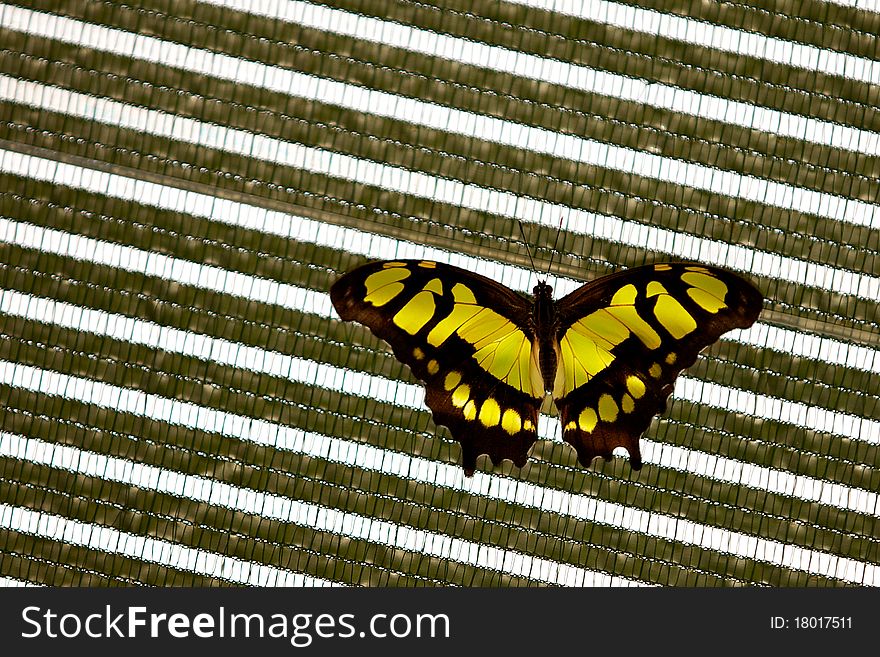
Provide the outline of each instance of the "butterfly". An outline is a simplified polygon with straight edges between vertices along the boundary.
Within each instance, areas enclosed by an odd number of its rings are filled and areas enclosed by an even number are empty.
[[[495,466],[506,458],[522,468],[537,437],[539,411],[547,394],[551,394],[559,413],[563,439],[575,448],[580,464],[589,467],[597,455],[609,460],[615,447],[625,447],[633,470],[641,469],[639,441],[655,415],[664,411],[678,374],[695,362],[698,353],[730,329],[751,327],[762,309],[763,296],[749,281],[724,269],[691,262],[659,263],[630,269],[595,279],[555,302],[549,284],[539,281],[531,298],[474,272],[433,261],[400,260],[370,262],[345,274],[330,287],[331,300],[341,319],[358,321],[390,345],[396,358],[408,366],[426,387],[426,401],[436,424],[446,426],[462,448],[462,463],[466,476],[473,476],[478,455],[487,454]]]

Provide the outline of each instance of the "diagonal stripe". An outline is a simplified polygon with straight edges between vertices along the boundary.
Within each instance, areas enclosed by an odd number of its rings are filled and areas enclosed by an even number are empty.
[[[153,490],[301,526],[351,537],[440,558],[556,584],[574,586],[625,586],[638,585],[634,581],[483,544],[479,544],[438,533],[421,530],[281,496],[231,485],[212,479],[174,472],[143,464],[0,432],[0,454]],[[17,520],[32,532],[45,533],[32,525],[37,521],[19,508],[23,517]],[[0,526],[15,527],[16,520],[3,515],[10,507],[0,504]],[[151,539],[124,534],[122,543],[147,544]],[[104,527],[97,527],[95,531],[98,535],[123,533]],[[114,538],[108,537],[89,545],[100,549]],[[76,543],[75,533],[69,529],[64,532],[64,540]],[[72,523],[75,527],[84,524],[54,516],[56,523]],[[48,515],[29,512],[42,520]],[[153,550],[145,544],[144,553],[149,555]],[[159,550],[168,550],[164,542]],[[137,557],[141,552],[131,550]]]
[[[339,585],[323,579],[286,570],[260,563],[247,562],[220,554],[191,548],[161,540],[144,537],[93,524],[80,522],[55,515],[0,503],[0,528],[7,528],[26,533],[144,561],[251,586],[287,586],[294,587]],[[16,437],[0,433],[0,453],[6,455]],[[51,450],[53,446],[42,442]]]
[[[723,265],[736,270],[821,288],[842,294],[851,294],[874,301],[880,297],[880,278],[757,250],[622,220],[611,217],[513,196],[506,216],[526,222],[537,222],[557,227],[560,213],[572,219],[571,231],[685,259]],[[179,189],[0,149],[0,170],[56,184],[62,184],[166,209],[170,209],[284,236],[293,236],[296,224],[301,222],[311,230],[299,229],[297,239],[317,240],[306,236],[348,230],[305,219]],[[556,291],[562,295],[571,291],[579,285],[557,280]],[[434,178],[435,186],[410,186],[400,191],[406,193],[439,187],[443,180]],[[460,203],[466,199],[451,194],[447,202]],[[476,187],[469,199],[489,191]],[[381,184],[381,171],[378,179],[362,181],[368,184]],[[238,215],[244,210],[248,210],[244,219]],[[471,263],[484,262],[470,257]],[[343,242],[335,242],[331,246],[338,247]],[[376,236],[377,241],[390,239]],[[271,219],[279,219],[277,227]],[[524,283],[523,289],[532,289]],[[498,208],[488,210],[498,213]]]
[[[514,4],[564,14],[650,35],[663,37],[714,49],[762,59],[780,64],[849,78],[870,84],[880,84],[880,62],[849,54],[742,30],[650,9],[601,0],[506,0]],[[201,0],[208,3],[229,6],[238,3],[233,0]],[[860,9],[866,0],[843,0],[854,4],[858,2]]]
[[[424,474],[408,471],[407,477],[431,476],[427,482],[494,497],[515,494],[514,502],[531,506],[549,504],[557,512],[667,539],[701,546],[720,551],[864,584],[880,581],[880,567],[833,555],[652,512],[648,512],[586,496],[551,490],[524,482],[511,486],[507,478],[479,473],[467,481],[460,467],[428,462],[432,466]],[[305,438],[304,432],[270,422],[237,415],[97,381],[0,361],[0,382],[44,394],[68,397],[87,403],[145,416],[157,420],[230,436],[243,440],[283,446]],[[151,467],[126,461],[121,470],[142,469]],[[101,476],[112,476],[112,470],[102,465],[99,469]],[[195,486],[199,490],[213,490],[217,483],[212,481],[210,486]],[[38,457],[28,452],[19,457],[32,460]],[[71,456],[71,468],[81,460]],[[401,455],[393,455],[392,460],[399,460]],[[168,472],[155,468],[157,473]]]
[[[76,33],[73,27],[99,33],[94,37],[104,44],[131,45],[125,53],[137,52],[162,54],[162,64],[169,65],[176,59],[192,70],[252,85],[256,81],[269,81],[268,88],[318,101],[335,103],[349,108],[518,147],[711,192],[860,225],[880,227],[880,213],[874,204],[720,169],[498,119],[396,95],[296,73],[248,61],[79,22],[35,12],[32,23],[51,22],[48,36]],[[379,171],[386,187],[416,182],[422,191],[435,189],[427,184],[430,176],[410,171],[326,151],[172,115],[0,75],[0,97],[77,116],[228,151],[339,176],[357,178],[362,168]],[[860,144],[868,154],[880,154],[880,134],[847,135],[850,144]],[[446,189],[459,198],[473,186],[445,180]],[[5,7],[0,22],[26,23],[12,8]],[[491,207],[507,207],[504,199],[514,195],[490,191]],[[849,128],[829,123],[832,137]],[[785,126],[777,122],[774,132],[785,134]],[[805,138],[802,129],[795,136]]]
[[[309,385],[320,383],[325,387],[341,381],[345,392],[369,395],[397,405],[413,400],[412,408],[423,408],[419,395],[421,388],[378,377],[351,372],[304,359],[186,331],[160,326],[148,321],[100,311],[84,309],[73,305],[0,289],[0,313],[78,330],[88,326],[91,333],[170,352],[200,358],[218,364],[291,379]],[[878,514],[878,497],[874,493],[680,447],[658,443],[643,437],[643,462],[693,472],[710,478],[870,514]],[[542,438],[560,440],[556,418],[542,416],[539,427]],[[320,436],[320,443],[343,444],[334,438]],[[375,461],[384,463],[384,450],[378,450]],[[365,446],[361,450],[376,449]]]
[[[498,71],[694,116],[867,154],[876,154],[880,144],[880,134],[860,129],[857,125],[852,127],[693,91],[654,81],[626,76],[447,35],[296,0],[264,0],[253,3],[248,0],[206,0],[211,4],[217,4],[349,37],[397,47],[422,54]],[[835,68],[842,53],[792,43],[792,54],[817,57],[814,68],[838,75],[845,71],[866,82],[871,82],[877,74],[878,62],[845,55],[844,68]],[[740,32],[740,41],[769,39],[753,33]],[[800,60],[794,59],[784,63],[798,65]],[[804,65],[810,69],[811,59],[806,59]]]

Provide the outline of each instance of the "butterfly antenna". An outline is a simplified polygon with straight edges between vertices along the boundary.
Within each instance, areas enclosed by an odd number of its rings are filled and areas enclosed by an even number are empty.
[[[552,266],[553,260],[558,251],[557,250],[558,245],[560,236],[562,231],[564,217],[563,215],[560,219],[559,227],[557,233],[551,253],[550,259],[547,270],[546,275],[549,276]]]
[[[526,237],[523,226],[521,220],[517,219],[518,224],[520,232],[522,236],[524,245],[525,245],[533,272],[537,275],[537,270],[533,258],[531,250],[528,239]]]

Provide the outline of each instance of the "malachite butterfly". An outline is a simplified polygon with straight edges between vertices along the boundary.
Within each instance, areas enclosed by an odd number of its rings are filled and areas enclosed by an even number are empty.
[[[465,474],[473,475],[478,455],[487,454],[494,465],[507,458],[522,468],[536,439],[539,413],[546,394],[551,394],[560,415],[563,439],[575,448],[580,463],[589,467],[595,456],[609,459],[617,446],[628,450],[633,470],[642,467],[638,440],[656,415],[664,410],[678,373],[694,363],[699,352],[729,330],[752,326],[761,311],[763,296],[748,280],[723,269],[696,263],[659,263],[626,270],[593,280],[556,302],[549,285],[539,282],[531,299],[474,272],[432,261],[403,260],[371,262],[343,275],[331,288],[331,301],[342,319],[358,321],[391,346],[394,353],[425,384],[427,404],[437,424],[444,425],[461,445]]]

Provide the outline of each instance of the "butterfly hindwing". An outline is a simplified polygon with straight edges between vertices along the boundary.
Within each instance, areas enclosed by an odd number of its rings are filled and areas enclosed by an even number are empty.
[[[699,352],[731,329],[749,327],[756,319],[762,307],[762,295],[747,281],[725,270],[693,263],[647,265],[595,280],[557,302],[559,360],[554,398],[560,413],[564,439],[576,448],[580,462],[587,467],[595,456],[610,458],[613,448],[626,447],[634,470],[642,466],[638,440],[656,414],[662,412],[680,371],[694,363]]]
[[[494,464],[506,458],[521,466],[525,464],[528,450],[537,438],[538,409],[545,393],[530,352],[534,336],[530,325],[531,305],[526,299],[490,279],[453,267],[429,261],[402,260],[369,263],[346,274],[331,287],[331,299],[342,320],[358,320],[391,346],[395,356],[426,384],[426,403],[433,412],[435,423],[446,426],[462,446],[464,471],[471,476],[479,454],[487,454]]]

